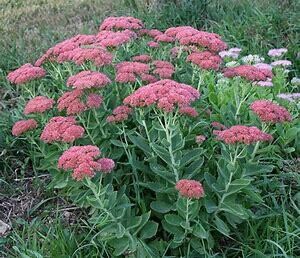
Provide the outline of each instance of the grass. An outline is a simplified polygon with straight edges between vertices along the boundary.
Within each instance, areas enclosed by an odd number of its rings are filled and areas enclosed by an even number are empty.
[[[49,1],[39,0],[16,1],[0,0],[0,75],[0,82],[3,86],[7,72],[27,62],[32,62],[53,44],[78,33],[95,33],[101,20],[107,15],[134,15],[144,20],[148,26],[163,29],[172,26],[189,25],[219,33],[232,46],[240,46],[248,53],[266,55],[267,50],[274,47],[287,47],[289,50],[287,58],[293,62],[292,75],[299,75],[299,20],[297,11],[300,7],[299,1],[277,0],[255,1],[245,0],[218,1],[208,0],[197,0],[167,1],[161,5],[161,1],[123,0],[112,1],[98,0],[53,0]],[[15,142],[10,134],[11,114],[16,108],[18,100],[18,91],[5,87],[0,88],[0,163],[0,198],[2,202],[10,200],[10,205],[23,205],[31,194],[36,200],[26,205],[18,213],[9,206],[0,206],[1,211],[11,215],[6,218],[0,212],[1,218],[13,224],[13,229],[9,236],[0,239],[0,255],[6,257],[77,257],[99,257],[100,253],[95,243],[87,243],[82,235],[83,221],[79,221],[81,211],[68,211],[70,205],[61,197],[43,187],[47,182],[45,177],[34,180],[34,172],[30,160],[26,159],[26,143]],[[251,220],[244,224],[240,233],[230,242],[224,241],[223,248],[217,252],[224,257],[300,257],[299,240],[299,210],[300,198],[297,188],[300,184],[299,175],[299,161],[297,165],[283,163],[279,166],[282,173],[269,178],[261,178],[260,184],[265,187],[265,204],[258,208],[262,215],[255,220]],[[66,214],[75,218],[72,222],[66,219]],[[16,198],[21,202],[13,203]],[[32,178],[29,185],[28,178]]]

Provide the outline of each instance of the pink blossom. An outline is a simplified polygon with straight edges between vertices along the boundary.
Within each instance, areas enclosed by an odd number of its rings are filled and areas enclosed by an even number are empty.
[[[158,43],[154,41],[150,41],[147,43],[147,47],[148,46],[151,48],[158,48],[159,47],[159,43]]]
[[[76,121],[74,117],[67,117],[57,116],[59,117],[55,117],[51,118],[44,128],[42,133],[40,137],[40,139],[46,143],[59,142],[72,142],[77,139],[82,137],[84,133],[84,128],[78,125],[76,125]]]
[[[100,168],[99,170],[104,173],[109,173],[113,171],[111,170],[113,170],[115,166],[115,162],[112,159],[108,158],[101,158],[97,160],[98,164],[99,162]]]
[[[64,152],[61,156],[58,161],[58,168],[66,171],[73,170],[72,177],[77,180],[81,180],[85,177],[93,177],[96,171],[103,171],[104,173],[108,173],[108,169],[113,169],[112,162],[109,162],[106,160],[101,164],[97,158],[101,153],[98,147],[90,145],[85,146],[74,146]]]
[[[196,109],[192,107],[188,106],[184,106],[186,107],[180,107],[179,109],[179,113],[185,115],[192,117],[197,117],[199,115]]]
[[[117,72],[115,80],[118,82],[126,83],[127,82],[134,82],[137,80],[137,76],[140,76],[140,78],[142,74],[148,74],[150,69],[149,65],[139,62],[128,62],[124,61],[126,62],[122,62],[116,65],[116,68]]]
[[[271,101],[267,100],[257,100],[252,103],[250,107],[253,112],[259,117],[261,121],[265,122],[276,123],[280,123],[284,122],[291,121],[291,116],[287,109],[276,104]]]
[[[262,81],[254,82],[253,85],[257,85],[261,87],[272,87],[273,85],[272,81],[270,80],[266,80],[268,81]]]
[[[223,130],[227,129],[227,127],[220,123],[216,121],[212,122],[211,121],[211,126],[215,129],[219,130]]]
[[[16,122],[13,126],[12,131],[12,135],[17,136],[18,136],[28,131],[35,129],[38,125],[36,121],[37,120],[31,119],[27,119],[29,120],[21,120]]]
[[[196,143],[200,144],[204,142],[206,139],[207,138],[203,135],[197,135],[195,139]]]
[[[174,81],[172,80],[166,79],[162,80],[149,84],[138,89],[133,93],[124,99],[123,103],[132,107],[141,107],[150,106],[156,104],[158,108],[163,110],[167,112],[173,111],[176,104],[180,107],[185,107],[190,105],[194,101],[200,97],[200,93],[195,89],[191,86]]]
[[[264,63],[256,63],[258,64],[254,64],[253,66],[259,69],[264,69],[272,71],[272,66],[268,64]]]
[[[166,34],[163,34],[155,36],[154,40],[157,42],[165,42],[169,43],[174,42],[175,39],[172,37],[166,35]]]
[[[97,94],[92,93],[88,95],[87,98],[86,104],[87,108],[99,108],[103,102],[103,100],[102,96],[101,96]]]
[[[111,47],[117,47],[121,45],[125,44],[136,38],[137,36],[135,32],[128,30],[123,30],[125,31],[120,31],[116,32],[112,31],[101,31],[97,34],[96,39],[96,41],[94,45],[98,45],[104,47],[104,48]]]
[[[156,36],[163,35],[163,32],[160,31],[156,29],[141,29],[141,31],[140,29],[138,33],[141,37],[142,36],[146,35],[150,37],[155,38]]]
[[[157,68],[153,70],[153,73],[159,75],[160,78],[163,79],[170,79],[175,72],[175,68],[172,63],[165,61],[157,60],[153,62],[153,65]]]
[[[228,144],[235,144],[240,143],[249,145],[260,141],[269,141],[273,139],[272,135],[262,132],[261,130],[254,126],[248,127],[249,126],[237,125],[221,131],[215,130],[214,133],[216,135],[218,140],[221,140]]]
[[[181,179],[176,184],[176,188],[179,192],[181,196],[188,198],[194,199],[198,199],[204,196],[204,191],[203,187],[201,183],[195,180]]]
[[[151,57],[151,56],[145,54],[143,55],[134,56],[132,59],[133,61],[138,62],[146,63],[150,62],[152,58]]]
[[[44,96],[38,96],[28,101],[24,109],[24,114],[27,115],[33,113],[42,113],[52,108],[54,103],[54,100],[50,98],[48,98]]]
[[[205,52],[196,52],[189,55],[188,54],[187,60],[195,64],[201,68],[204,69],[209,69],[218,70],[220,65],[222,61],[221,57],[212,53],[208,51],[203,51]]]
[[[124,105],[122,105],[117,107],[113,110],[112,115],[108,116],[106,120],[107,120],[108,123],[116,123],[121,122],[128,119],[129,116],[132,112],[132,108],[129,107]]]
[[[271,49],[268,51],[268,55],[271,57],[279,57],[286,53],[288,50],[285,48],[280,48],[278,49]]]
[[[123,16],[119,17],[109,17],[104,20],[101,25],[100,28],[101,32],[103,30],[123,30],[127,29],[134,30],[142,29],[144,26],[141,20],[138,19],[133,17],[128,17]]]
[[[31,65],[33,64],[28,63],[11,72],[7,75],[7,79],[12,83],[17,84],[21,84],[26,83],[32,80],[44,77],[46,75],[46,71],[42,68]]]
[[[77,74],[70,77],[67,81],[67,86],[71,86],[74,88],[78,89],[95,88],[101,88],[105,86],[110,83],[111,83],[111,80],[104,74],[99,72],[93,71],[82,71]]]
[[[273,62],[272,61],[271,66],[276,67],[280,66],[285,67],[290,66],[292,65],[291,61],[287,60],[278,60]]]
[[[177,41],[178,40],[181,45],[197,45],[197,46],[205,48],[210,51],[215,52],[219,52],[225,50],[227,47],[226,43],[223,42],[218,34],[201,31],[198,30],[188,26],[183,26],[179,27],[176,27],[170,28],[165,31],[166,36],[174,37]]]
[[[271,71],[270,70],[257,68],[255,66],[247,65],[239,65],[241,66],[226,68],[224,71],[224,76],[227,77],[231,78],[236,76],[240,76],[248,80],[253,81],[265,81],[269,78],[272,78],[273,75]]]
[[[67,51],[62,53],[57,56],[57,60],[59,63],[67,61],[72,61],[78,65],[80,65],[87,61],[91,61],[92,62],[97,66],[101,66],[108,65],[112,63],[113,55],[103,48],[82,48],[78,47],[74,49],[69,51]]]
[[[278,94],[277,97],[282,99],[287,100],[291,102],[293,102],[299,99],[300,99],[300,93],[289,93],[291,94],[281,93],[283,94]]]

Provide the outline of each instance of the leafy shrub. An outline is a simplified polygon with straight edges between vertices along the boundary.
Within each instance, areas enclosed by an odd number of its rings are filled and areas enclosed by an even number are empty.
[[[257,183],[269,174],[279,172],[278,162],[285,159],[291,159],[299,155],[299,129],[297,93],[292,93],[295,88],[287,80],[289,62],[276,59],[286,51],[274,50],[269,53],[268,61],[277,61],[271,65],[264,63],[264,57],[250,55],[239,58],[241,49],[235,47],[227,50],[227,45],[219,35],[195,29],[187,26],[170,28],[163,32],[153,29],[145,29],[142,21],[131,17],[111,17],[104,20],[97,35],[78,35],[62,42],[49,49],[33,66],[27,64],[12,72],[7,77],[22,93],[22,98],[19,117],[12,130],[13,134],[21,138],[26,138],[31,144],[30,153],[35,169],[50,171],[52,178],[49,189],[58,189],[75,204],[89,211],[86,221],[89,228],[86,238],[98,249],[101,257],[133,256],[138,257],[197,257],[201,254],[212,255],[225,237],[230,238],[234,231],[241,231],[239,224],[256,217],[257,207],[265,202],[260,194],[265,190]],[[294,78],[294,85],[300,82]]]

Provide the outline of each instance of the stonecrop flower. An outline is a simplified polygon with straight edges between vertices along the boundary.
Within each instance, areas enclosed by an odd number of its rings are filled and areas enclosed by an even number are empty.
[[[204,51],[202,52],[194,52],[187,56],[187,61],[189,61],[195,64],[201,68],[202,69],[207,69],[218,70],[220,65],[222,61],[221,57],[212,53],[208,51]]]
[[[288,110],[281,106],[269,100],[258,100],[253,102],[250,106],[251,110],[259,117],[261,121],[265,122],[274,123],[281,123],[291,121],[291,115],[288,111]]]
[[[136,30],[143,29],[144,27],[144,25],[141,20],[138,19],[133,17],[128,17],[122,16],[120,17],[109,17],[104,20],[101,25],[100,28],[101,32],[103,30],[126,30],[124,29]]]
[[[197,117],[199,115],[196,109],[192,107],[188,106],[184,106],[179,108],[179,113],[183,115],[186,115],[192,117]]]
[[[219,56],[222,58],[226,58],[227,57],[235,59],[237,59],[241,50],[240,48],[230,48],[229,50],[225,51],[223,51],[219,52]]]
[[[112,115],[108,116],[106,120],[109,123],[116,123],[121,122],[128,119],[129,116],[132,112],[133,111],[130,107],[123,105],[117,107],[113,110]]]
[[[101,153],[98,147],[90,145],[85,146],[74,146],[65,151],[61,156],[58,161],[58,168],[66,171],[70,170],[73,171],[72,177],[78,181],[86,177],[93,177],[97,171],[105,173],[109,173],[114,167],[114,160],[107,161],[109,160],[97,159]]]
[[[132,57],[132,61],[146,63],[150,62],[152,60],[151,56],[144,54],[143,55],[139,55]]]
[[[253,85],[263,87],[272,87],[273,85],[272,81],[268,79],[265,81],[263,81],[253,82]]]
[[[294,102],[300,99],[300,93],[280,93],[282,94],[278,94],[277,97],[282,99],[287,100],[291,102]]]
[[[72,115],[81,113],[90,108],[95,108],[99,107],[102,103],[102,98],[100,95],[94,94],[93,93],[88,95],[85,102],[82,100],[84,97],[84,91],[79,89],[76,89],[65,93],[58,99],[57,103],[58,103],[57,107],[59,111],[61,111],[66,110],[67,114],[68,115]]]
[[[188,198],[195,199],[199,199],[204,196],[204,190],[202,184],[198,181],[194,180],[182,179],[177,182],[175,187],[179,192],[181,196]]]
[[[45,76],[46,75],[46,71],[43,68],[34,66],[32,64],[28,63],[23,65],[17,69],[11,72],[7,75],[7,79],[12,83],[17,84],[21,84],[26,83],[35,79],[41,78]]]
[[[195,138],[196,143],[199,144],[203,143],[206,139],[207,138],[203,135],[197,135]]]
[[[287,67],[292,65],[292,62],[288,60],[278,60],[273,62],[272,61],[271,66],[276,67]]]
[[[211,126],[215,129],[220,130],[224,130],[228,128],[224,125],[216,121],[212,121],[214,122],[211,122]]]
[[[151,37],[151,38],[155,38],[157,36],[164,34],[164,33],[156,29],[142,29],[138,31],[138,34],[141,36],[146,36],[144,35]]]
[[[31,130],[35,129],[38,125],[36,121],[37,120],[31,119],[27,119],[29,120],[21,120],[16,122],[13,126],[12,131],[12,135],[17,136],[21,135],[26,132]]]
[[[82,71],[77,74],[72,76],[68,78],[67,82],[67,86],[69,86],[78,89],[97,88],[101,88],[105,86],[110,83],[111,83],[111,81],[108,77],[108,76],[102,73],[94,71]]]
[[[117,47],[121,45],[125,44],[136,38],[137,36],[135,32],[125,29],[127,30],[121,31],[116,31],[118,32],[110,31],[100,31],[96,36],[96,40],[94,46],[101,46],[105,48],[113,47]]]
[[[166,112],[170,112],[175,109],[176,105],[180,107],[185,107],[190,106],[191,103],[196,100],[200,97],[199,91],[192,87],[192,86],[174,81],[172,80],[166,79],[162,80],[149,84],[145,86],[141,87],[124,99],[123,103],[132,107],[144,107],[148,106],[155,105],[160,109],[164,110]]]
[[[84,128],[78,125],[77,125],[76,121],[74,117],[67,117],[57,116],[59,117],[54,117],[50,119],[50,121],[46,124],[40,137],[40,139],[46,143],[59,142],[72,142],[77,139],[82,137],[84,133]]]
[[[34,98],[30,100],[29,100],[24,109],[24,114],[27,115],[33,113],[42,113],[52,108],[54,104],[54,100],[50,98],[43,96],[38,96]]]
[[[122,83],[133,82],[135,82],[137,80],[137,76],[141,77],[144,74],[148,74],[150,69],[150,66],[147,64],[139,62],[129,62],[125,61],[120,63],[119,62],[116,66],[116,70],[117,70],[115,81]]]
[[[294,77],[293,77],[291,81],[291,84],[296,86],[300,86],[300,78]]]
[[[223,141],[228,144],[235,144],[240,143],[249,145],[260,141],[270,141],[273,139],[272,135],[263,132],[258,128],[254,126],[250,126],[236,125],[222,131],[216,130],[213,132],[217,137],[217,139]]]
[[[271,57],[279,57],[286,53],[288,50],[285,48],[280,48],[278,49],[271,49],[268,51],[268,55]]]
[[[181,45],[196,45],[200,47],[205,48],[210,51],[213,52],[219,52],[224,50],[227,48],[227,44],[221,40],[221,38],[218,34],[201,31],[189,26],[180,26],[178,27],[172,27],[166,30],[165,34],[170,37],[174,37],[177,41],[178,40]]]
[[[255,64],[264,62],[265,59],[262,57],[258,55],[253,55],[252,54],[242,57],[242,59],[241,59],[243,63],[250,65],[254,65]]]
[[[94,65],[98,66],[102,66],[111,64],[112,63],[113,55],[106,50],[106,49],[99,47],[89,48],[85,48],[77,47],[77,48],[64,52],[57,56],[57,61],[60,63],[67,61],[73,61],[75,64],[80,65],[87,61],[91,61]]]
[[[260,69],[266,69],[272,71],[272,67],[273,68],[270,64],[262,63],[256,63],[258,64],[254,64],[253,66]]]
[[[153,74],[157,74],[161,79],[170,79],[175,72],[175,68],[171,62],[165,61],[157,60],[153,62],[153,64],[155,67],[154,71],[153,69]]]
[[[243,77],[244,78],[250,81],[265,81],[269,78],[272,78],[273,75],[271,71],[267,69],[262,69],[249,65],[239,65],[241,66],[226,68],[224,71],[224,76],[230,78],[237,76]]]
[[[147,41],[147,46],[151,48],[158,48],[159,47],[159,43],[158,43],[154,41],[149,41],[148,43]]]
[[[169,36],[165,34],[160,34],[162,35],[158,35],[154,37],[154,40],[157,42],[163,42],[170,43],[175,41],[175,40],[174,38]]]

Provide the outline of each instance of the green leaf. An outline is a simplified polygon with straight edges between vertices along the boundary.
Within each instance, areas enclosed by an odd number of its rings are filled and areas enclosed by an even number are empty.
[[[164,148],[160,146],[157,144],[153,144],[152,146],[156,154],[163,160],[168,164],[172,164],[172,163],[169,152]]]
[[[169,223],[171,225],[180,226],[180,224],[184,221],[183,218],[177,215],[173,214],[168,214],[164,216],[165,219],[167,223]]]
[[[243,219],[247,219],[249,217],[243,206],[239,204],[234,203],[230,201],[224,201],[221,205],[220,210],[222,210],[224,211],[232,214]]]
[[[208,233],[204,228],[200,222],[198,222],[196,226],[193,227],[193,231],[192,234],[200,238],[204,238],[204,239],[208,238]]]
[[[147,140],[141,136],[138,136],[128,135],[129,138],[132,143],[133,143],[140,148],[140,149],[149,154],[151,153],[151,147],[150,149],[149,144]]]
[[[180,166],[181,168],[185,166],[195,160],[201,157],[202,152],[203,152],[202,148],[195,148],[197,149],[193,149],[185,153],[182,158],[180,162]]]
[[[110,142],[114,145],[119,147],[123,147],[124,145],[124,143],[119,140],[117,140],[111,139]]]
[[[151,238],[156,235],[156,234],[158,227],[158,223],[152,221],[148,221],[145,226],[144,226],[140,232],[140,238],[143,239],[147,239]]]
[[[215,216],[214,223],[216,227],[217,230],[221,233],[226,236],[229,236],[230,230],[226,224],[225,224],[223,220],[222,220],[217,216]]]
[[[113,254],[116,256],[120,256],[121,255],[128,249],[129,245],[129,239],[128,237],[124,237],[120,239],[114,239],[108,243],[114,248],[114,250]]]
[[[237,179],[233,181],[230,184],[230,185],[226,194],[227,196],[234,193],[238,192],[242,189],[247,187],[251,182],[253,180],[249,179]]]
[[[150,205],[151,209],[152,209],[157,212],[161,213],[165,213],[169,212],[172,208],[172,204],[167,203],[162,201],[152,201]]]

